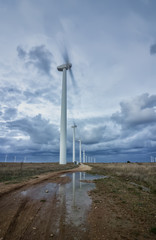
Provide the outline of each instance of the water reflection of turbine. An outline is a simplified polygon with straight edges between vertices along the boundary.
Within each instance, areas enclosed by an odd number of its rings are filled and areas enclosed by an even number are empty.
[[[59,197],[61,205],[64,203],[65,203],[66,195],[66,193],[65,184],[59,184]]]
[[[81,183],[82,177],[82,172],[80,172],[80,190],[82,186],[82,181]]]
[[[83,173],[83,179],[87,178],[86,177],[86,173],[84,171]]]
[[[75,207],[75,173],[72,174],[73,190],[73,207]]]
[[[63,239],[64,235],[65,228],[66,214],[66,191],[65,184],[59,184],[59,192],[60,208],[60,214],[59,229],[59,233],[60,239]]]

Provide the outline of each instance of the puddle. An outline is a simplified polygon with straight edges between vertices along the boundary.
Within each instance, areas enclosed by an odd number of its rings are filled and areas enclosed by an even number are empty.
[[[88,181],[105,177],[103,176],[97,175],[93,175],[83,172],[78,172],[74,173],[70,173],[65,175],[71,178],[71,182],[68,183],[63,185],[59,185],[59,189],[58,194],[60,201],[60,202],[65,203],[66,207],[66,218],[65,220],[66,224],[72,224],[76,226],[77,227],[85,223],[87,213],[91,204],[91,199],[88,195],[88,191],[92,190],[95,186],[95,184],[93,183],[83,182],[83,180]]]
[[[58,187],[58,184],[56,183],[42,183],[42,184],[30,187],[29,189],[21,192],[21,196],[26,197],[28,197],[33,200],[38,200],[47,199],[51,197],[56,191]]]
[[[52,232],[58,235],[62,232],[66,231],[72,228],[78,233],[80,228],[82,232],[86,232],[87,224],[86,218],[91,204],[91,199],[88,195],[88,191],[92,190],[96,185],[92,182],[88,182],[95,179],[104,178],[104,176],[97,175],[93,175],[83,172],[76,172],[74,173],[69,173],[61,175],[58,179],[58,183],[49,182],[45,182],[38,185],[33,186],[27,190],[20,192],[20,196],[24,198],[26,197],[34,201],[44,202],[38,216],[38,220],[41,216],[42,219],[48,215],[46,214],[51,214],[51,217],[49,219],[49,223]],[[55,221],[52,220],[53,216],[55,216]],[[69,179],[69,181],[64,181],[65,179]],[[35,221],[36,225],[38,223]]]

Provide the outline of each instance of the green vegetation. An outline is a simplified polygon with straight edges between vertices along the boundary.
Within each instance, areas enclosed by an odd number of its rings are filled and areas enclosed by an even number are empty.
[[[37,178],[36,174],[37,175],[42,174],[48,172],[53,172],[57,171],[66,170],[78,167],[72,163],[69,163],[65,165],[59,165],[59,163],[26,163],[20,162],[22,163],[0,163],[0,182],[6,182],[6,184],[12,183],[16,183],[20,182],[29,178]]]

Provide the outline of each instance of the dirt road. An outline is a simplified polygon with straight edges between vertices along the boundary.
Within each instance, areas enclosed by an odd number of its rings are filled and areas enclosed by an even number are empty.
[[[36,179],[33,179],[25,183],[14,185],[12,185],[1,188],[0,207],[0,240],[17,240],[21,239],[26,240],[41,239],[87,239],[86,235],[85,237],[86,232],[80,228],[73,225],[65,222],[66,214],[66,207],[64,193],[63,189],[64,184],[69,182],[72,180],[67,176],[61,175],[65,173],[70,173],[72,170],[67,170],[55,173],[47,174],[40,176]],[[82,164],[77,168],[73,169],[72,172],[77,172],[89,170],[92,168]]]
[[[1,184],[0,201],[0,240],[46,240],[50,239],[71,240],[143,240],[147,239],[152,240],[156,239],[154,232],[156,229],[155,195],[144,191],[128,181],[123,181],[118,178],[113,177],[109,177],[96,182],[96,188],[89,192],[90,198],[87,197],[87,193],[81,192],[82,184],[92,184],[91,181],[79,181],[79,189],[75,189],[75,176],[77,173],[82,180],[82,174],[78,172],[88,171],[92,168],[86,165],[82,165],[77,168],[70,170],[63,171],[45,174],[26,182],[20,184],[6,185]],[[77,198],[81,205],[75,203],[75,195],[77,193]],[[72,189],[70,193],[69,184]],[[91,203],[92,198],[92,205],[87,205]],[[70,184],[72,180],[72,185]],[[68,196],[69,191],[70,195]]]
[[[60,171],[49,173],[47,173],[35,176],[29,180],[27,181],[22,181],[21,183],[13,184],[9,184],[3,183],[5,182],[0,183],[0,197],[10,192],[20,189],[25,186],[29,187],[30,186],[36,184],[37,184],[50,178],[52,178],[61,174],[69,172],[74,172],[87,171],[91,170],[91,167],[87,165],[81,164],[79,167],[72,169]]]

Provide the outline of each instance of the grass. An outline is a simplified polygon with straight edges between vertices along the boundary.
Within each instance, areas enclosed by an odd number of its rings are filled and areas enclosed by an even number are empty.
[[[109,176],[109,178],[99,179],[95,181],[96,187],[95,189],[91,191],[91,195],[93,198],[94,207],[103,204],[102,207],[109,206],[109,207],[113,206],[113,209],[122,209],[123,213],[122,218],[126,220],[127,219],[133,223],[135,221],[135,228],[136,228],[134,232],[131,231],[131,239],[136,239],[138,233],[142,236],[137,239],[155,239],[156,229],[155,224],[155,220],[156,184],[156,163],[97,163],[95,164],[87,164],[92,166],[92,170],[88,173]],[[144,191],[144,187],[149,188],[151,191]],[[144,233],[147,237],[143,238]],[[112,215],[111,218],[112,219],[114,215]],[[115,225],[116,221],[115,219],[114,223]]]
[[[110,175],[127,181],[131,181],[144,186],[150,188],[151,192],[156,193],[156,163],[110,163],[108,164],[100,163],[98,164],[90,164],[93,168],[92,172],[104,175]],[[142,188],[140,185],[140,189]]]
[[[59,163],[0,163],[0,182],[5,182],[5,184],[13,183],[17,183],[29,178],[37,178],[36,174],[37,175],[42,174],[48,172],[52,172],[70,169],[77,167],[77,166],[72,163],[69,163],[65,165],[59,165]]]

